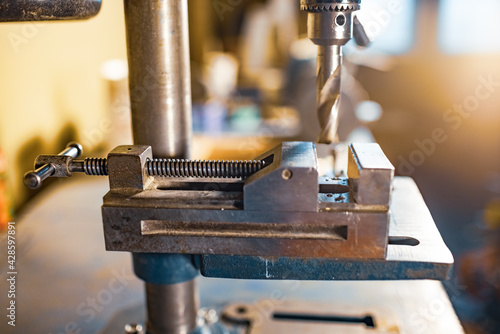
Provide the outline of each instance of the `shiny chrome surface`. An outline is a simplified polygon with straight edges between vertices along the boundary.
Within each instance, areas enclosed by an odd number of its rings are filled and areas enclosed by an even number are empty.
[[[317,112],[321,130],[317,140],[320,143],[328,144],[335,141],[339,122],[340,99],[342,54],[341,47],[337,45],[329,45],[325,46],[318,46],[317,69]]]

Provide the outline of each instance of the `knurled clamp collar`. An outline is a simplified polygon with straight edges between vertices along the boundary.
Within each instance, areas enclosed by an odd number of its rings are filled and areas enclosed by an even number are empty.
[[[300,9],[304,11],[313,13],[318,12],[331,12],[338,11],[336,12],[347,11],[356,11],[360,9],[361,0],[301,0],[301,5]]]

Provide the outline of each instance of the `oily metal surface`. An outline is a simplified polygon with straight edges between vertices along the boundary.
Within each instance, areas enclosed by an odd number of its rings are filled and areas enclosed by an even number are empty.
[[[63,333],[80,330],[80,334],[110,333],[122,333],[125,323],[145,322],[145,308],[143,283],[132,274],[130,254],[105,251],[99,206],[108,187],[106,180],[75,177],[46,192],[43,197],[39,197],[16,221],[18,228],[18,265],[23,274],[18,276],[17,287],[19,293],[16,297],[18,322],[14,331],[4,321],[0,322],[0,333]],[[289,301],[301,301],[318,302],[334,314],[353,309],[362,314],[378,314],[380,309],[388,315],[390,322],[397,322],[402,333],[424,333],[429,334],[464,333],[440,282],[430,281],[348,282],[269,281],[214,279],[198,278],[201,306],[221,310],[227,305],[237,303],[253,304],[259,300],[269,300],[277,307]],[[3,277],[0,281],[0,291],[7,291],[7,282]],[[0,305],[5,305],[6,295],[1,295]],[[5,274],[6,268],[1,263],[0,271]],[[0,247],[4,249],[4,241],[0,241]]]
[[[0,3],[0,22],[42,21],[63,20],[79,20],[88,19],[95,16],[99,13],[101,6],[101,0],[2,0]]]

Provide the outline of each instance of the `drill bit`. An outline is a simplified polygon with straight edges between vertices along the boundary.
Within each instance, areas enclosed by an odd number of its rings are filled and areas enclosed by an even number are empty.
[[[317,111],[321,129],[317,142],[328,144],[336,141],[339,117],[342,57],[342,48],[351,38],[353,34],[353,12],[360,9],[361,0],[301,0],[301,10],[308,12],[308,35],[312,42],[318,46],[317,71]],[[364,35],[360,35],[358,39],[364,43]],[[356,22],[359,31],[361,28],[360,22]]]
[[[335,141],[337,132],[340,106],[340,98],[342,55],[341,50],[341,46],[337,45],[329,45],[327,46],[318,46],[317,71],[317,112],[321,130],[317,142],[328,144]]]

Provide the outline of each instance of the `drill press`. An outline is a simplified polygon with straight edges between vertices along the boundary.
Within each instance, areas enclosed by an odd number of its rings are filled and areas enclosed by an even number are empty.
[[[199,272],[208,277],[277,280],[359,280],[446,279],[453,260],[410,180],[394,179],[394,169],[377,144],[362,145],[354,144],[350,147],[348,176],[331,178],[318,175],[318,160],[315,143],[292,142],[284,143],[249,162],[188,161],[191,132],[190,82],[187,34],[187,1],[153,1],[125,0],[126,19],[134,145],[117,147],[104,158],[77,159],[82,149],[74,143],[59,155],[44,155],[37,158],[34,171],[26,175],[27,186],[37,187],[46,177],[67,177],[76,172],[109,176],[110,191],[104,198],[102,210],[106,250],[132,252],[136,275],[146,282],[147,333],[187,333],[196,330],[197,297],[194,280]],[[301,1],[302,9],[309,12],[309,36],[318,46],[318,113],[322,127],[319,143],[329,143],[335,140],[340,92],[341,48],[360,27],[353,16],[361,1]],[[49,11],[36,19],[59,18]]]

